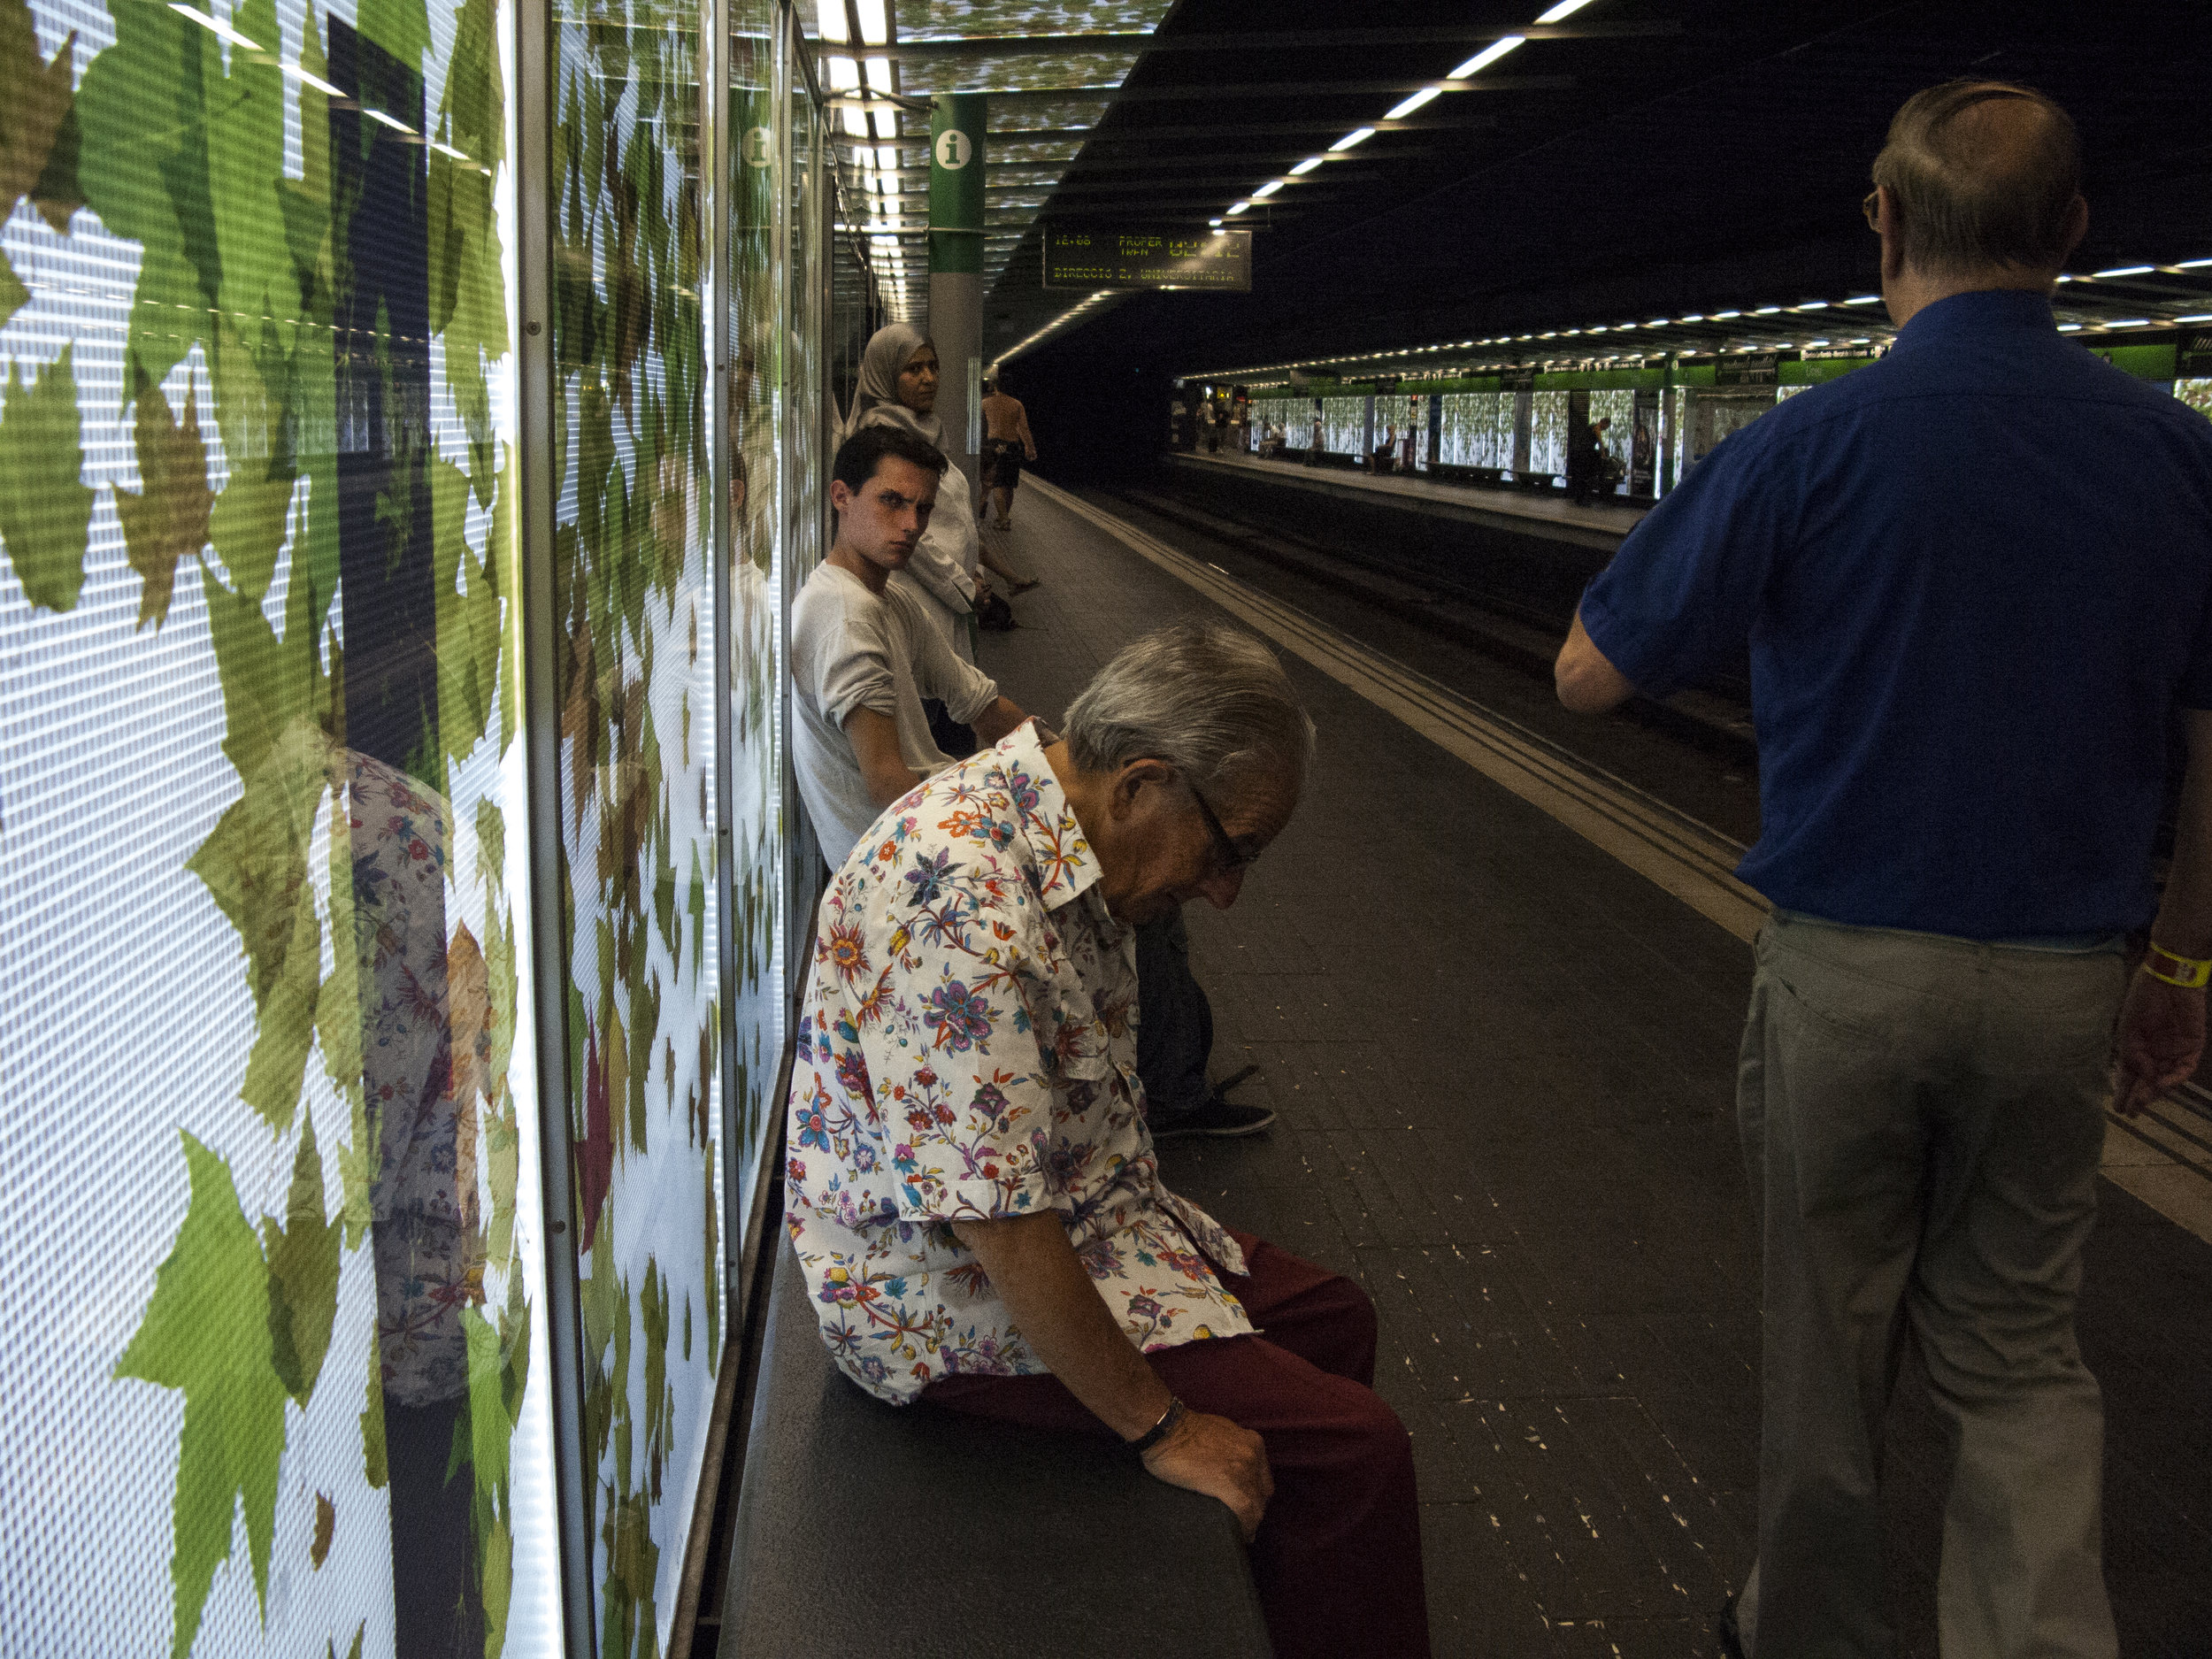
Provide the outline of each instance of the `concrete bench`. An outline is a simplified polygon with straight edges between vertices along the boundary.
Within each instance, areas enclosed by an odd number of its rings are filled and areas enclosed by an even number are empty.
[[[719,1659],[1012,1659],[1048,1654],[1055,1659],[1267,1659],[1271,1652],[1241,1540],[1229,1510],[1214,1500],[1162,1484],[1107,1445],[964,1418],[922,1405],[899,1410],[877,1402],[835,1370],[820,1339],[796,1259],[781,1240],[733,1531]]]

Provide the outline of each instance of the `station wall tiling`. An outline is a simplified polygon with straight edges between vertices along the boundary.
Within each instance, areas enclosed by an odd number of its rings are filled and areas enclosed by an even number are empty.
[[[12,189],[0,250],[0,956],[16,987],[0,1051],[0,1140],[18,1174],[0,1200],[0,1272],[46,1288],[50,1314],[0,1344],[1,1545],[18,1578],[0,1628],[10,1654],[661,1653],[668,1643],[730,1310],[728,1280],[770,1132],[795,886],[782,758],[781,614],[819,545],[829,260],[818,109],[795,78],[788,10],[739,0],[727,99],[701,96],[697,12],[652,0],[565,0],[526,19],[495,0],[250,0],[210,11],[131,0],[0,0],[0,145]],[[518,156],[541,154],[547,300],[523,329]],[[727,296],[726,388],[709,352],[713,296]],[[518,99],[518,65],[540,52],[547,94]]]

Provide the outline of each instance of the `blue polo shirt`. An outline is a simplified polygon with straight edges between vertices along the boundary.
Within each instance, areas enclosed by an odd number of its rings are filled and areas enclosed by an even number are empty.
[[[1761,772],[1762,833],[1739,874],[1780,907],[1842,922],[1990,940],[2110,933],[2145,925],[2154,909],[2148,861],[2163,795],[2171,710],[2212,707],[2212,420],[2065,340],[2039,295],[1993,290],[1946,298],[1914,316],[1881,361],[1789,399],[1716,448],[1636,529],[1585,595],[1579,613],[1598,649],[1643,691],[1661,697],[1749,652]]]

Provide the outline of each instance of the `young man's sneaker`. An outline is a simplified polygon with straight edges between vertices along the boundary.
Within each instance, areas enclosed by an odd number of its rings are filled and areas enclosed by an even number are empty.
[[[1265,1108],[1234,1103],[1216,1094],[1202,1106],[1154,1128],[1151,1136],[1156,1142],[1192,1137],[1230,1138],[1247,1136],[1264,1131],[1275,1121],[1276,1112]]]

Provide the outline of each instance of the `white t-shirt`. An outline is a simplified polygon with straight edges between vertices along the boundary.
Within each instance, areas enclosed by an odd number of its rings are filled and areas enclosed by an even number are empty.
[[[926,777],[952,763],[933,743],[921,701],[925,695],[942,699],[954,720],[968,724],[991,706],[999,695],[995,683],[956,655],[922,609],[923,600],[893,582],[878,596],[850,572],[825,563],[810,576],[792,610],[791,646],[795,697],[794,762],[799,790],[829,864],[837,868],[879,817],[843,724],[854,709],[864,707],[894,719],[904,763]]]

